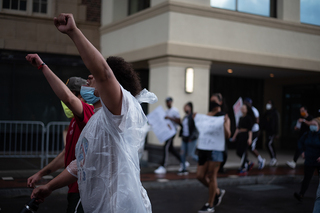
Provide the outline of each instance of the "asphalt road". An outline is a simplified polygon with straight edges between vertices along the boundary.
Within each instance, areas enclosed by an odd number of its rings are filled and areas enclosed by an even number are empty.
[[[235,212],[240,213],[303,213],[312,212],[318,182],[313,179],[302,203],[297,201],[293,197],[293,193],[299,190],[301,184],[286,184],[264,185],[251,185],[229,186],[225,186],[226,193],[220,206],[216,207],[216,212],[231,213]],[[208,192],[206,188],[201,186],[191,186],[186,187],[180,186],[175,188],[153,189],[146,190],[152,203],[153,213],[196,213],[199,208],[206,202]],[[45,203],[41,204],[38,213],[57,213],[65,212],[66,206],[66,195],[59,195],[55,194],[46,199]],[[20,197],[16,198],[0,198],[0,213],[18,213],[19,211],[29,199],[28,197]]]

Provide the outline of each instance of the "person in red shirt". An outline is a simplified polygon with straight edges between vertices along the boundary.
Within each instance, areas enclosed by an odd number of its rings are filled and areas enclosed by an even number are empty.
[[[66,85],[49,69],[43,73],[51,86],[53,90],[58,97],[72,112],[74,116],[71,121],[69,126],[66,138],[66,145],[64,150],[52,161],[46,166],[27,180],[28,187],[33,188],[35,187],[35,183],[41,179],[44,176],[52,173],[63,167],[67,167],[75,158],[75,147],[82,130],[94,112],[94,106],[89,104],[85,103],[80,93],[81,86],[88,84],[86,80],[79,77],[72,77],[67,81]],[[67,213],[75,212],[75,210],[79,213],[84,212],[80,200],[80,198],[77,181],[67,186],[69,187],[68,194],[68,202]],[[41,60],[38,55],[34,54],[32,57],[38,60]]]

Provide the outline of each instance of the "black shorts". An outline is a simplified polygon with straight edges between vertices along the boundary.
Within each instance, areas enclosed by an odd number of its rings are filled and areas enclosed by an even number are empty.
[[[223,162],[223,153],[222,151],[210,150],[198,150],[198,154],[199,160],[198,158],[198,163],[200,166],[205,164],[207,161],[218,162]]]
[[[204,162],[211,161],[212,161],[212,150],[198,150],[198,158],[199,156],[198,163],[199,165],[203,165],[206,163]]]

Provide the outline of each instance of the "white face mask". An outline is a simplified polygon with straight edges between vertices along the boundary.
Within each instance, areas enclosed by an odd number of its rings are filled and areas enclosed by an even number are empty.
[[[268,110],[272,109],[272,105],[269,103],[267,104],[266,105],[266,109]]]

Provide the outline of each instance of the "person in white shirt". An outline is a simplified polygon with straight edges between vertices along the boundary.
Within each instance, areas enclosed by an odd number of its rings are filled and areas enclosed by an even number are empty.
[[[108,57],[106,61],[101,54],[86,38],[76,25],[72,14],[61,14],[53,21],[59,31],[68,35],[75,44],[85,65],[92,74],[92,78],[88,80],[88,85],[83,87],[92,99],[98,98],[101,102],[101,107],[94,109],[95,113],[84,128],[77,143],[75,151],[76,160],[72,161],[64,171],[48,183],[33,190],[31,197],[43,202],[46,197],[50,195],[52,191],[77,181],[80,193],[81,202],[85,213],[152,213],[151,204],[146,192],[140,181],[140,173],[138,151],[145,138],[143,130],[147,123],[147,119],[139,103],[147,97],[153,97],[151,103],[157,100],[155,95],[145,90],[141,90],[139,78],[130,64],[119,57]]]
[[[249,145],[249,150],[257,157],[258,161],[258,169],[260,170],[264,168],[266,161],[266,159],[261,157],[261,156],[256,148],[257,140],[258,142],[259,130],[260,130],[259,125],[259,111],[253,106],[252,105],[252,99],[248,98],[245,98],[244,103],[251,107],[252,110],[256,119],[254,122],[255,122],[252,128],[252,142],[250,146]]]
[[[166,167],[168,163],[169,152],[170,152],[177,158],[181,165],[181,157],[178,152],[174,149],[173,144],[173,140],[175,136],[174,134],[174,136],[167,140],[163,148],[163,157],[162,161],[160,165],[154,172],[157,174],[165,174],[166,172]],[[172,106],[173,99],[171,98],[173,97],[167,97],[166,99],[166,103],[167,107],[165,119],[166,119],[170,120],[173,126],[177,129],[177,128],[181,123],[180,119],[180,115],[178,109]],[[188,165],[187,161],[186,164],[187,165]]]

